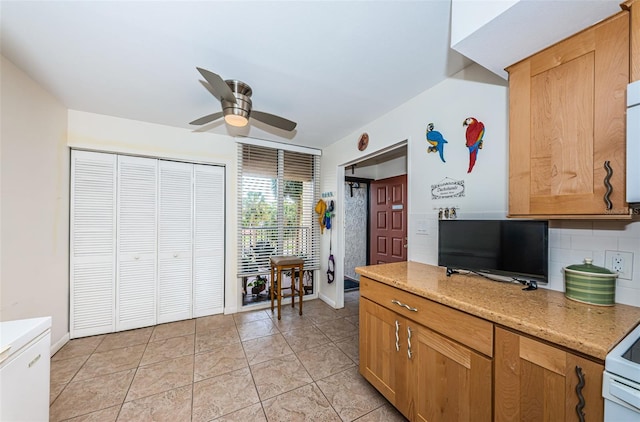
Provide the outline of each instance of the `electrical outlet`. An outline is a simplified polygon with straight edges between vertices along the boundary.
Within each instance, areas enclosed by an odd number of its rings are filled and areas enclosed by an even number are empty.
[[[609,251],[608,249],[605,253],[605,267],[609,269],[618,273],[618,278],[621,279],[631,280],[633,272],[633,252],[613,251]]]
[[[619,273],[624,272],[624,267],[625,261],[623,257],[619,254],[614,254],[612,262],[612,270],[615,271]]]

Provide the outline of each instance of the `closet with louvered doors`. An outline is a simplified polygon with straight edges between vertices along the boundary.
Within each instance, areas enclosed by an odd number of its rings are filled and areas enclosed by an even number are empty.
[[[70,265],[71,315],[71,338],[125,330],[223,312],[224,298],[224,167],[74,150],[72,154],[71,243]]]

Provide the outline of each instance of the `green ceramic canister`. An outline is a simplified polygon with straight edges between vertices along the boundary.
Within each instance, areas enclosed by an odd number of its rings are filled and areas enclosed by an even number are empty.
[[[592,264],[592,259],[586,257],[583,264],[571,265],[564,268],[565,288],[565,296],[569,299],[585,303],[602,306],[612,306],[615,302],[615,286],[617,273],[605,268],[597,266]]]

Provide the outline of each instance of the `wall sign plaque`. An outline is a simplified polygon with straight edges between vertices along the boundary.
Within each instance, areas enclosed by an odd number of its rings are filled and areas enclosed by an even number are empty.
[[[431,191],[432,199],[441,199],[450,198],[465,197],[465,184],[464,180],[457,180],[446,178],[436,184],[431,184]]]

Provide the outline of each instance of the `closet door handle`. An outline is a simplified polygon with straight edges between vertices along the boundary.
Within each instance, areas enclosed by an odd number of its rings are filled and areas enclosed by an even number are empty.
[[[399,342],[399,323],[397,319],[395,322],[395,336],[396,338],[395,345],[397,353],[400,349]]]

